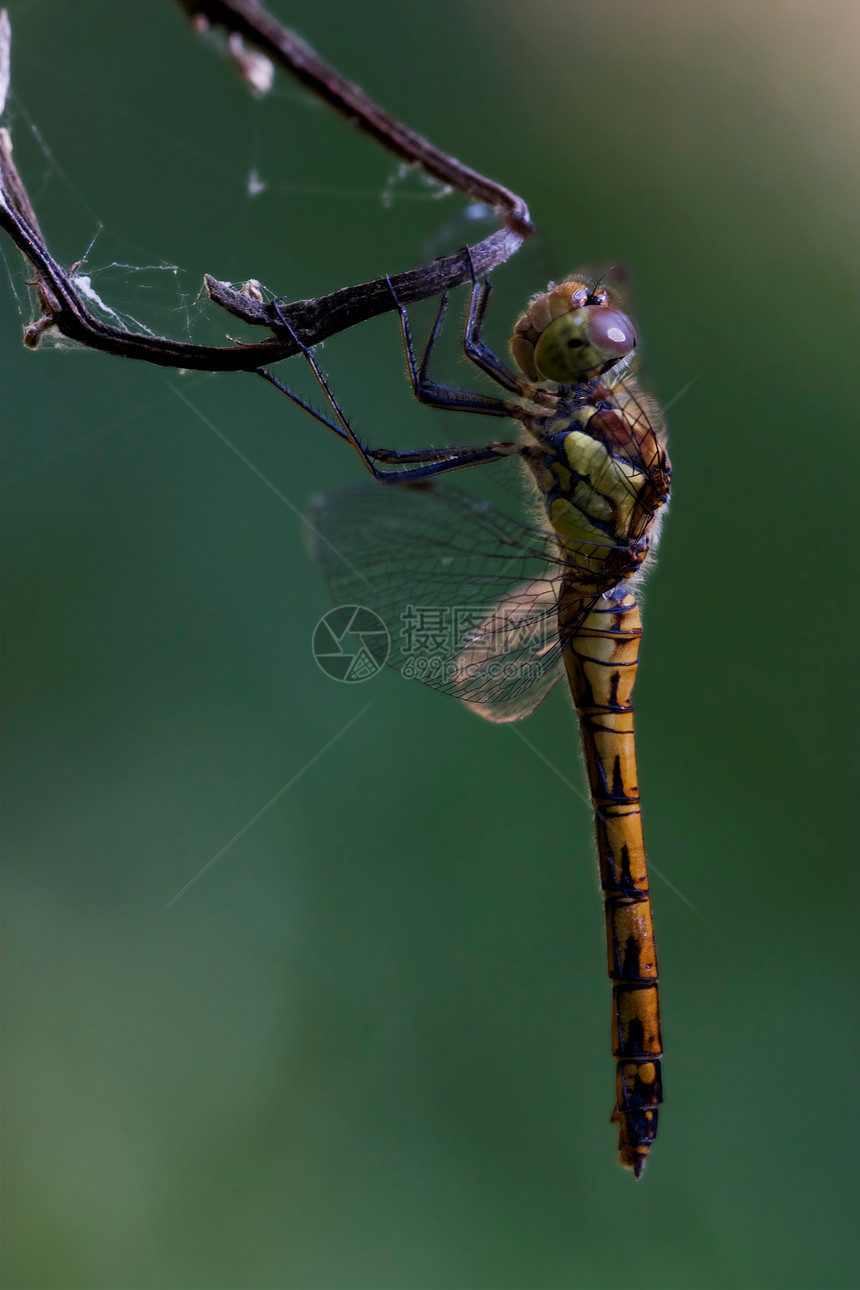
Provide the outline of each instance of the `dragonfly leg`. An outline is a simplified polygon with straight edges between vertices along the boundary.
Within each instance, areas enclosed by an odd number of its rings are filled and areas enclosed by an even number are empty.
[[[366,446],[358,438],[339,404],[310,348],[303,343],[296,334],[289,321],[279,309],[279,302],[274,300],[273,307],[286,331],[303,355],[310,367],[335,416],[334,422],[317,411],[274,378],[266,369],[258,369],[260,374],[288,396],[291,400],[352,445],[358,453],[369,472],[377,479],[384,480],[389,476],[376,466]]]
[[[396,481],[417,480],[471,466],[488,463],[511,455],[520,455],[529,450],[519,443],[498,441],[490,444],[416,450],[367,449],[368,454],[374,461],[407,468],[386,472],[385,478]]]
[[[465,354],[484,374],[510,392],[540,405],[555,405],[557,399],[550,392],[539,389],[519,376],[501,360],[480,337],[487,306],[492,292],[492,285],[488,277],[479,283],[472,268],[473,287],[463,345]],[[471,255],[466,247],[469,259],[471,267]]]
[[[261,368],[256,370],[256,374],[268,381],[297,405],[319,422],[336,433],[340,437],[349,440],[343,428],[325,416],[282,383],[267,369]]]
[[[406,309],[400,302],[389,279],[389,288],[399,315],[409,375],[415,397],[422,403],[446,409],[522,420],[524,413],[520,405],[510,401],[443,385],[429,379],[427,375],[430,359],[448,308],[448,295],[443,295],[420,362],[416,358]]]
[[[276,300],[274,307],[282,323],[307,360],[337,419],[332,420],[321,413],[283,384],[266,369],[258,369],[258,374],[272,384],[297,405],[339,436],[351,443],[372,475],[381,482],[403,482],[416,481],[454,470],[494,461],[523,451],[522,445],[512,442],[499,442],[487,445],[404,451],[369,448],[359,440],[339,405],[311,351],[299,340],[287,319],[281,314]],[[403,467],[395,470],[381,470],[376,462]]]

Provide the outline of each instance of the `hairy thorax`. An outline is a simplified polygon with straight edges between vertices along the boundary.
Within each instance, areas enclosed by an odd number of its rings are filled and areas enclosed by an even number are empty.
[[[595,381],[570,391],[560,390],[552,414],[526,419],[524,427],[537,445],[528,463],[542,497],[548,521],[562,549],[583,575],[582,583],[598,587],[630,577],[640,570],[654,544],[657,514],[668,498],[669,472],[667,455],[638,400],[632,417],[608,384]]]

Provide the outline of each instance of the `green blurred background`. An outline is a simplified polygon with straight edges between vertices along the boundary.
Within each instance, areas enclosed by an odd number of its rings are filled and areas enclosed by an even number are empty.
[[[276,12],[396,115],[527,197],[543,238],[497,274],[491,336],[499,347],[525,298],[579,263],[625,261],[635,271],[648,384],[664,403],[697,378],[669,412],[676,492],[648,597],[637,705],[646,826],[652,860],[696,909],[654,880],[664,1003],[666,1109],[651,1163],[638,1186],[615,1164],[607,985],[589,811],[518,738],[390,672],[363,686],[337,686],[316,668],[308,642],[328,595],[305,553],[298,514],[313,491],[362,474],[346,448],[251,377],[169,373],[95,354],[20,348],[21,263],[7,243],[2,308],[5,469],[5,1286],[346,1289],[848,1287],[856,1284],[856,888],[853,875],[856,636],[858,10],[852,3],[440,0],[429,9],[388,0],[297,6],[278,0]],[[226,321],[196,300],[203,274],[257,279],[291,299],[405,269],[464,239],[461,198],[438,199],[284,78],[259,102],[170,2],[19,0],[12,8],[15,152],[56,257],[68,264],[90,252],[86,272],[111,306],[172,334],[217,341]],[[424,445],[498,432],[412,403],[391,315],[326,343],[323,362],[360,431],[375,444]],[[574,718],[560,692],[522,729],[545,758],[582,785]],[[285,504],[174,392],[164,377],[287,499]],[[162,908],[251,821],[255,821],[167,911]],[[451,347],[447,375],[467,378]],[[280,373],[309,389],[295,362]]]

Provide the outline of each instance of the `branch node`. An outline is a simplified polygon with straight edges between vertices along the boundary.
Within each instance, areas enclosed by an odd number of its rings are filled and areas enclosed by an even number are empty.
[[[238,292],[230,283],[221,281],[209,274],[204,274],[204,285],[208,295],[213,302],[250,325],[263,326],[270,326],[274,320],[274,316],[265,304],[259,282],[254,279],[249,279]]]

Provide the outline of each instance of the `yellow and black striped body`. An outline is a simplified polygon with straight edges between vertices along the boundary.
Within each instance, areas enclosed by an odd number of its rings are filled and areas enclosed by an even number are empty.
[[[658,976],[640,806],[634,734],[632,691],[638,663],[641,621],[635,597],[620,587],[602,596],[565,648],[565,666],[578,714],[585,762],[594,812],[601,884],[605,908],[609,976],[612,984],[612,1044],[617,1064],[615,1122],[619,1123],[620,1161],[639,1177],[657,1130],[658,1108],[662,1100],[660,1058],[662,1053],[658,990]],[[576,596],[570,605],[578,615],[580,602]],[[564,631],[565,604],[559,613]]]
[[[642,627],[634,588],[659,534],[660,513],[669,496],[670,470],[659,413],[642,397],[629,373],[630,361],[623,361],[587,380],[556,385],[551,409],[522,420],[533,444],[525,456],[544,503],[546,515],[567,570],[559,602],[559,626],[567,675],[577,712],[595,821],[599,866],[605,909],[609,975],[612,987],[613,1051],[617,1063],[616,1104],[611,1120],[619,1125],[619,1159],[639,1177],[656,1134],[661,1093],[661,1040],[657,966],[639,798],[632,701]],[[512,349],[530,375],[543,375],[520,338],[525,335],[538,344],[544,315],[558,317],[569,283],[537,301],[519,325]],[[555,326],[564,342],[566,321]]]

